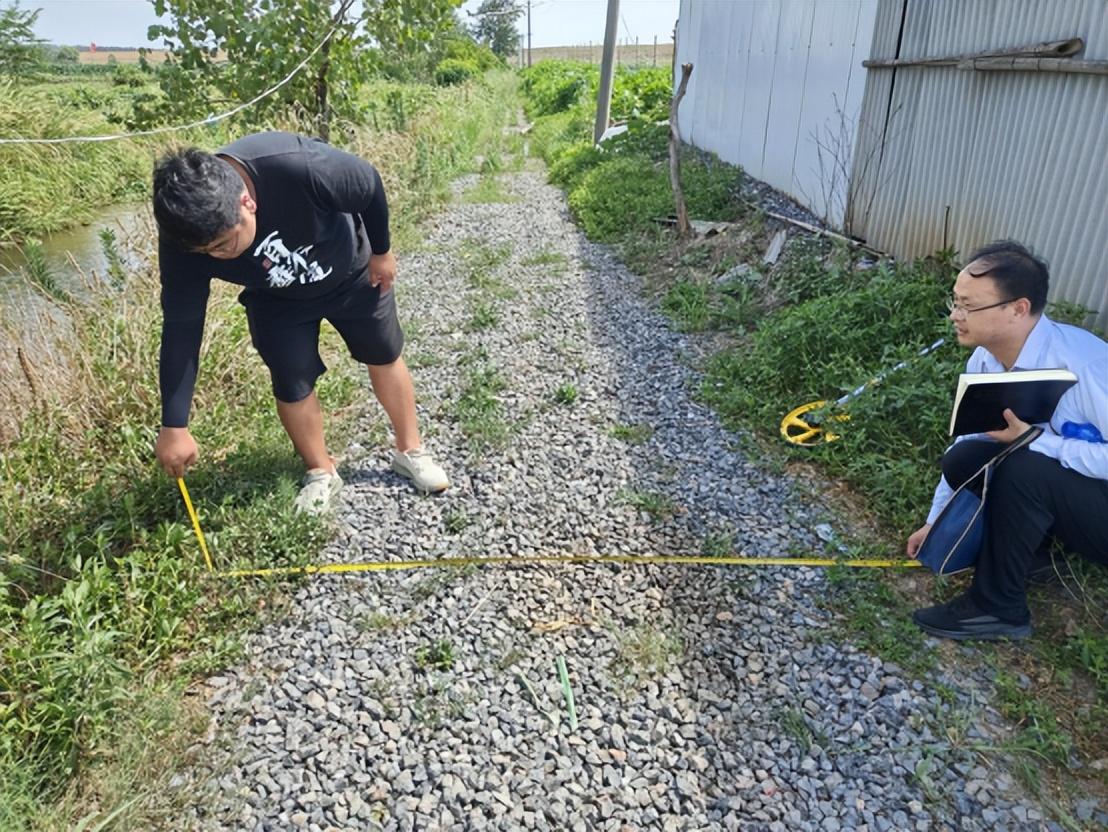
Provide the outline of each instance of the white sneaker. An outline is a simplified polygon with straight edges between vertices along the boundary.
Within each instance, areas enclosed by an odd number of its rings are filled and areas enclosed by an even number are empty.
[[[295,511],[316,515],[323,515],[333,508],[335,499],[343,487],[343,482],[338,474],[330,472],[324,469],[316,468],[308,471],[303,481],[302,487],[294,502]]]
[[[450,482],[445,472],[434,460],[430,453],[421,447],[405,452],[394,451],[392,461],[392,469],[399,474],[410,479],[417,490],[425,492],[441,492],[449,487]]]

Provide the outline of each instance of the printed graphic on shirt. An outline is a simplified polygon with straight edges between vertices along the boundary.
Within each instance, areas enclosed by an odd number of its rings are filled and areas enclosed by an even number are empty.
[[[278,235],[280,231],[274,230],[253,251],[255,257],[264,257],[262,265],[266,270],[268,283],[271,288],[282,288],[299,281],[300,285],[317,282],[329,276],[333,269],[329,267],[325,272],[317,261],[308,261],[307,256],[314,246],[310,245],[300,247],[295,250],[289,250]]]

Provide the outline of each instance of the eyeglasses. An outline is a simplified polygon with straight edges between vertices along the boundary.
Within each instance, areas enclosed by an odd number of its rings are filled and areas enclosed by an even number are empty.
[[[951,315],[957,319],[965,319],[970,313],[982,311],[1004,305],[1013,302],[1018,299],[1009,299],[986,305],[977,307],[969,308],[956,302],[953,298],[948,298],[945,305]]]

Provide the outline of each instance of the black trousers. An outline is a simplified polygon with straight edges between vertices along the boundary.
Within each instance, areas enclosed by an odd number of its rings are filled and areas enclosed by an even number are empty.
[[[1025,623],[1031,618],[1026,600],[1026,578],[1034,556],[1049,535],[1057,537],[1068,550],[1108,566],[1108,481],[1085,476],[1063,466],[1055,459],[1025,448],[1011,455],[994,470],[985,506],[986,542],[977,562],[970,592],[975,603],[987,612],[1012,623]],[[983,440],[966,440],[953,445],[942,458],[942,471],[949,484],[956,489],[1001,448],[997,443]]]

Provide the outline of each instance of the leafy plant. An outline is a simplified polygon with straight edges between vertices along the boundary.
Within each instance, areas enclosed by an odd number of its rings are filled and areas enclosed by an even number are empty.
[[[426,645],[417,649],[414,657],[416,666],[422,669],[432,668],[442,671],[451,670],[455,661],[454,646],[449,639],[441,639],[430,645]]]
[[[574,403],[578,397],[578,392],[576,386],[571,383],[566,383],[559,386],[555,393],[555,401],[560,404],[569,405]]]

